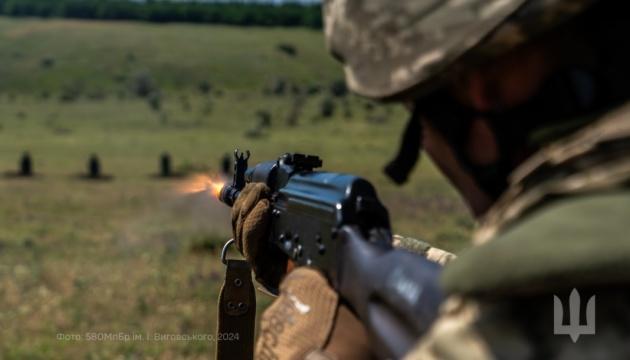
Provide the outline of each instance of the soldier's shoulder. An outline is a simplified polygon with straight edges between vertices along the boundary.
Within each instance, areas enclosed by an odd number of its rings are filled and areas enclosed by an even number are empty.
[[[474,236],[474,242],[478,244],[489,241],[519,222],[531,212],[535,212],[558,199],[614,189],[630,183],[630,101],[603,114],[595,116],[596,120],[589,120],[589,125],[582,127],[577,131],[546,146],[523,162],[510,176],[510,185],[503,195],[485,215]]]
[[[485,300],[468,297],[451,297],[444,304],[440,315],[430,330],[405,359],[532,359],[543,358],[566,359],[590,359],[595,358],[618,359],[628,359],[630,355],[630,344],[625,340],[629,335],[630,320],[627,316],[630,294],[627,289],[617,288],[595,293],[596,300],[593,304],[597,322],[593,324],[596,333],[584,334],[575,342],[565,333],[553,330],[556,321],[555,294],[567,304],[568,295],[565,291],[537,295],[530,297],[513,297]],[[586,295],[590,297],[593,292],[583,291],[582,296]]]
[[[630,188],[619,188],[605,191],[568,197],[541,207],[491,241],[467,250],[445,270],[442,280],[447,292],[463,294],[517,294],[543,292],[548,289],[606,284],[630,283],[630,244],[627,240],[628,218],[630,211]]]

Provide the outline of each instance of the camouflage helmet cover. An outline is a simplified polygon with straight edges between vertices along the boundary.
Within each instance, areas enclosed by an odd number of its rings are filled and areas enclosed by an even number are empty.
[[[496,55],[517,45],[537,34],[580,12],[593,1],[589,0],[324,0],[325,35],[329,51],[343,63],[348,85],[357,94],[377,99],[387,99],[408,91],[426,89],[449,66],[460,62],[464,54],[470,60]]]

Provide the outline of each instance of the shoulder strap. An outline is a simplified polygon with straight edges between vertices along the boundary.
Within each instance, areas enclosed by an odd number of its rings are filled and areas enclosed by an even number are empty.
[[[241,260],[227,260],[227,264],[225,280],[220,292],[218,304],[217,348],[216,359],[220,360],[227,359],[253,359],[256,304],[255,291],[251,276],[251,268],[247,261]]]

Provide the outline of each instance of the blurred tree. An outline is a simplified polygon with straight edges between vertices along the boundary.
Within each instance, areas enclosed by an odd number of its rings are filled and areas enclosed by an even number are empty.
[[[198,86],[198,90],[203,94],[209,94],[212,89],[212,87],[210,83],[206,80],[202,80],[204,81],[199,82]]]
[[[348,89],[346,85],[345,80],[341,79],[342,80],[336,80],[331,83],[330,87],[330,91],[333,96],[338,97],[345,97],[348,93]]]
[[[126,0],[0,0],[0,14],[10,16],[66,17],[71,18],[94,19],[121,19],[157,22],[180,22],[213,23],[247,26],[299,26],[315,28],[322,28],[321,11],[321,5],[315,4],[283,3],[284,4],[266,3],[222,2],[181,2],[162,0],[148,0],[143,2]]]
[[[297,55],[297,49],[294,45],[287,43],[279,43],[276,48],[279,52],[286,54],[287,56],[294,57]]]
[[[335,111],[335,104],[332,98],[327,97],[325,98],[324,98],[320,104],[320,116],[323,118],[329,118],[333,116]]]

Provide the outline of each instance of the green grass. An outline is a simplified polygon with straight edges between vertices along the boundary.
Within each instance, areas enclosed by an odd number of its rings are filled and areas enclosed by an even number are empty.
[[[122,22],[102,22],[54,20],[24,20],[4,18],[0,23],[0,61],[3,65],[0,71],[0,90],[31,93],[43,90],[57,93],[62,85],[79,83],[87,90],[118,90],[121,79],[137,71],[149,70],[160,84],[169,88],[188,89],[205,79],[233,90],[255,91],[266,81],[278,76],[309,83],[341,77],[341,68],[324,52],[322,35],[315,30],[291,29],[245,28],[175,24],[162,25]],[[278,52],[275,46],[280,43],[296,44],[298,51],[297,57],[292,58]],[[43,59],[54,59],[52,67],[42,67]]]
[[[213,342],[141,341],[59,341],[56,334],[83,334],[87,332],[136,333],[212,333],[215,329],[217,295],[223,270],[215,250],[199,251],[230,236],[229,209],[206,196],[182,196],[175,191],[178,182],[152,179],[160,152],[170,151],[178,168],[200,168],[216,173],[220,157],[236,147],[252,150],[252,164],[294,151],[318,154],[324,159],[325,170],[356,173],[372,181],[389,210],[396,233],[422,238],[453,251],[462,247],[473,224],[455,193],[427,160],[422,162],[408,185],[398,189],[381,174],[381,168],[394,153],[407,114],[399,107],[377,108],[370,114],[361,99],[351,98],[351,118],[339,112],[331,119],[317,120],[315,115],[323,94],[309,98],[297,127],[286,126],[291,97],[264,96],[261,89],[274,77],[283,76],[299,84],[325,84],[342,76],[339,67],[326,55],[321,34],[307,30],[251,29],[206,26],[0,19],[0,171],[16,169],[18,157],[25,150],[32,152],[38,177],[28,180],[0,178],[0,358],[204,358],[213,352]],[[116,81],[117,74],[125,78],[142,69],[150,70],[164,97],[163,109],[159,115],[143,101],[127,93],[119,100],[117,93],[128,91],[126,81]],[[114,175],[113,181],[90,183],[77,178],[91,152],[100,154],[105,172]],[[244,135],[256,122],[254,113],[261,108],[272,112],[272,127],[255,140]],[[75,102],[63,103],[57,100],[63,86],[81,82],[81,96]],[[207,97],[195,92],[199,80],[209,80],[224,95]],[[299,56],[292,60],[274,49],[278,42],[293,42],[298,48]],[[94,89],[104,92],[105,100],[93,101],[85,98]],[[41,68],[41,58],[55,58],[52,68]],[[387,119],[379,123],[365,121],[376,114]],[[261,293],[260,310],[269,302]],[[47,100],[40,97],[43,90],[52,94]],[[204,110],[212,102],[212,112]],[[131,51],[135,60],[127,60]]]

